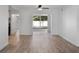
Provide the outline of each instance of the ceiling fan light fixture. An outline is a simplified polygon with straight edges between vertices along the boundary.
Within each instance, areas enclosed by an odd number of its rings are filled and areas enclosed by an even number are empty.
[[[43,10],[41,9],[43,8],[38,8],[39,11]]]

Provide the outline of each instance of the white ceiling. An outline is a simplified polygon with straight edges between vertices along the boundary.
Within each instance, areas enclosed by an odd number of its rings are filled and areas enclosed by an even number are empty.
[[[46,7],[50,9],[46,10],[48,9],[44,9],[41,11],[38,10],[38,5],[10,5],[10,11],[11,9],[13,13],[18,13],[18,11],[22,11],[26,10],[34,12],[32,13],[35,14],[48,14],[52,12],[50,11],[54,11],[52,10],[59,8],[57,9],[61,9],[64,5],[42,5],[42,7]]]
[[[12,8],[15,9],[19,10],[26,9],[37,9],[38,6],[36,5],[11,5]],[[62,7],[64,5],[42,5],[42,7],[46,7],[50,9]]]

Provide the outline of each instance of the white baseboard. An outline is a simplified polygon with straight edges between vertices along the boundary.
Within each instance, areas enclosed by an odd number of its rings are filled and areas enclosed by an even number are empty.
[[[68,38],[60,34],[57,34],[72,44],[77,47],[79,47],[79,44],[76,43],[72,41]]]
[[[1,48],[0,46],[0,50],[4,49],[8,44],[8,42],[6,42]]]

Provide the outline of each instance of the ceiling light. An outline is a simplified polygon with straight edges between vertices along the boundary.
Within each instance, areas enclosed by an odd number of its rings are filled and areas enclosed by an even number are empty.
[[[39,11],[43,10],[41,9],[43,8],[38,8]]]

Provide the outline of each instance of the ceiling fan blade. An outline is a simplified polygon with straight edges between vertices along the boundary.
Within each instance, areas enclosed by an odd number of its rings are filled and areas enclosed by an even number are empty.
[[[47,8],[43,7],[42,9],[50,9],[46,7]]]

